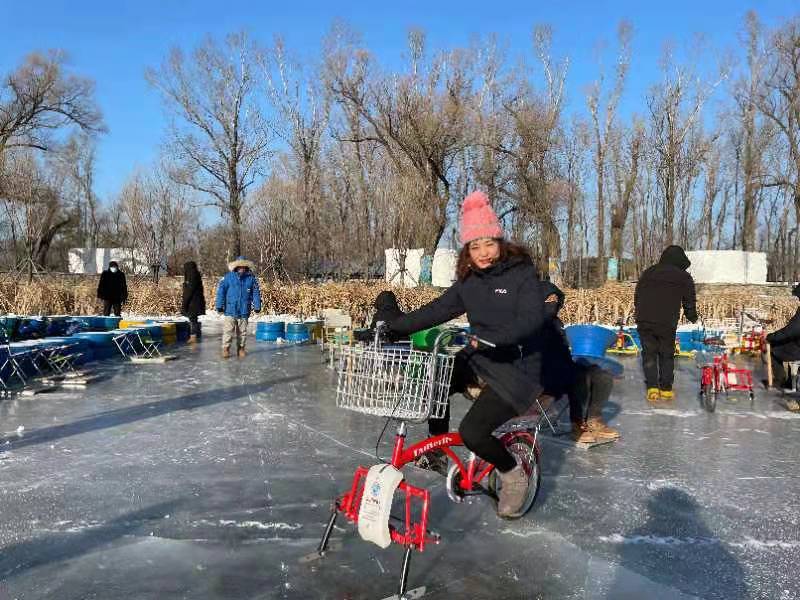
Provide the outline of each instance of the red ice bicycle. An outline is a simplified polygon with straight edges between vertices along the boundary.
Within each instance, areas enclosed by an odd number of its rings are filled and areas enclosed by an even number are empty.
[[[456,334],[476,343],[488,343],[459,329],[447,329],[438,334],[431,353],[390,345],[381,345],[378,333],[373,345],[344,347],[338,370],[337,405],[343,408],[398,421],[391,460],[371,467],[358,466],[349,489],[335,500],[328,523],[316,553],[306,559],[325,556],[337,516],[341,513],[356,526],[361,537],[385,549],[393,542],[405,547],[399,586],[398,598],[417,598],[424,594],[424,587],[406,592],[412,550],[423,551],[428,543],[439,544],[440,536],[429,529],[430,491],[404,481],[402,469],[424,454],[436,449],[444,451],[452,462],[446,478],[446,493],[453,502],[463,502],[467,496],[485,495],[497,502],[500,482],[493,466],[470,453],[463,461],[456,450],[464,444],[459,433],[453,432],[428,438],[407,447],[407,422],[425,422],[429,417],[442,418],[445,414],[455,355],[445,347]],[[541,479],[539,460],[538,434],[541,421],[524,416],[511,420],[494,433],[514,456],[530,478],[525,505],[513,518],[522,517],[535,502]]]

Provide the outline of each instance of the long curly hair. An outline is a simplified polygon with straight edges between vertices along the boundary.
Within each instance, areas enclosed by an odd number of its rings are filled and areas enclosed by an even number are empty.
[[[500,248],[500,254],[498,262],[502,262],[512,257],[518,257],[525,258],[532,261],[532,257],[530,252],[525,246],[511,242],[501,237],[498,241]],[[458,281],[463,281],[468,278],[474,269],[470,256],[469,248],[469,244],[465,244],[462,248],[458,256],[456,271]]]

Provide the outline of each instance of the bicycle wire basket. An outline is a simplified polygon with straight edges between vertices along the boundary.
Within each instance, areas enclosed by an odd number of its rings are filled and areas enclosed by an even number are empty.
[[[448,396],[455,355],[438,352],[424,352],[404,347],[369,344],[365,346],[349,346],[342,349],[338,370],[337,407],[367,414],[409,421],[419,421],[429,418],[443,418],[447,407]]]

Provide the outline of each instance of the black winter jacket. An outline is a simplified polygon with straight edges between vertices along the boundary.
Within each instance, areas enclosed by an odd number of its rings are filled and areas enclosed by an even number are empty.
[[[563,324],[557,314],[563,306],[565,295],[557,286],[549,282],[544,282],[544,299],[556,294],[557,302],[545,302],[545,319],[542,331],[543,346],[542,373],[542,382],[545,392],[556,397],[560,397],[570,389],[574,381],[576,366],[572,358]]]
[[[800,308],[783,328],[772,333],[767,336],[767,340],[772,347],[772,351],[776,358],[782,361],[793,361],[800,360]],[[792,291],[793,296],[800,298],[800,285],[796,285]]]
[[[128,292],[125,274],[119,270],[114,274],[109,270],[104,270],[100,277],[97,293],[97,298],[113,303],[125,303],[128,298]]]
[[[193,261],[189,261],[184,264],[184,279],[182,291],[181,314],[188,317],[194,317],[206,314],[206,302],[204,292],[204,287],[201,274],[198,269],[197,264]]]
[[[685,271],[691,264],[681,246],[669,246],[664,251],[658,263],[645,270],[638,282],[635,291],[635,307],[637,324],[643,328],[675,330],[679,321],[681,306],[687,319],[693,323],[697,321],[695,285],[691,275]]]
[[[389,325],[392,333],[405,335],[445,322],[466,313],[473,334],[495,344],[497,348],[466,348],[460,352],[470,367],[490,387],[521,414],[531,406],[542,390],[541,379],[543,305],[544,301],[543,288],[536,271],[529,259],[513,257],[487,269],[475,271],[462,281],[457,281],[437,299],[422,308],[393,320]]]

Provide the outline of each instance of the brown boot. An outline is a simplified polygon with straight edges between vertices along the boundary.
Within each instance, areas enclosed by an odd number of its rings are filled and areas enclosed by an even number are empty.
[[[577,443],[582,443],[590,444],[598,442],[595,435],[588,427],[586,423],[573,423],[572,428],[572,434],[573,440]]]
[[[597,417],[590,417],[587,421],[587,426],[590,432],[599,440],[615,440],[620,438],[620,433],[603,422],[601,418]]]
[[[238,351],[238,358],[245,358],[246,356],[246,351],[244,348],[240,348]]]
[[[222,353],[222,358],[225,359],[229,359],[231,355],[230,350],[229,348],[223,348]]]
[[[504,473],[498,471],[498,475],[501,482],[497,510],[498,516],[506,518],[512,518],[519,515],[527,498],[529,479],[522,467],[518,465],[508,472]]]

